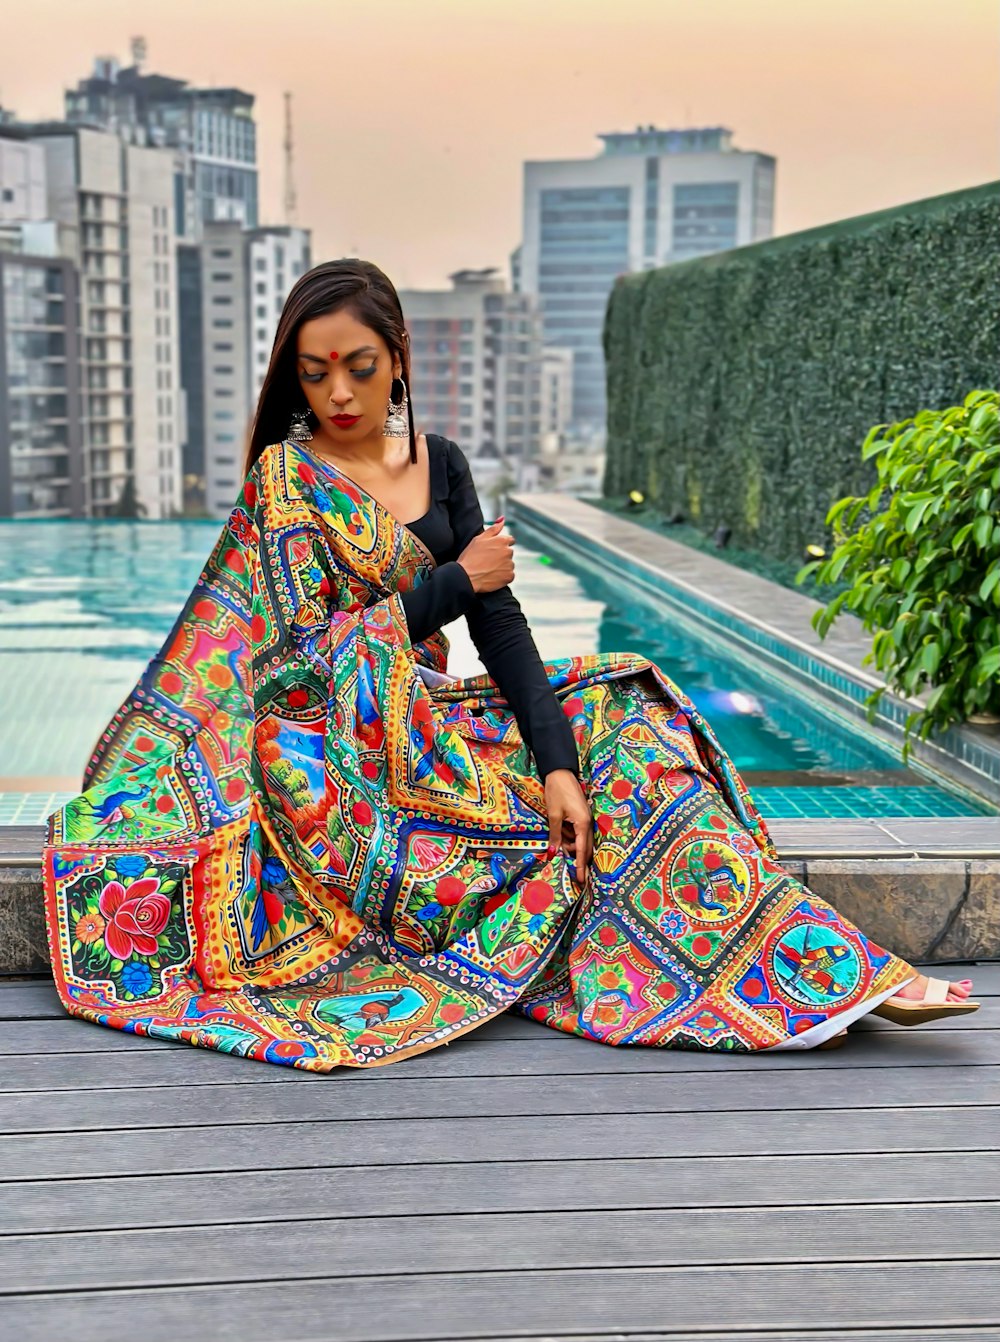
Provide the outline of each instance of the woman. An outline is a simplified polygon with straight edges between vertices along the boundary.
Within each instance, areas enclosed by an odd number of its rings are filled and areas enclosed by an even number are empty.
[[[764,822],[707,721],[655,665],[632,653],[569,657],[542,664],[512,592],[512,542],[499,521],[485,528],[464,455],[454,442],[413,432],[407,333],[395,288],[376,266],[352,258],[319,266],[299,280],[285,304],[251,436],[244,488],[205,569],[165,644],[102,736],[85,773],[85,792],[52,818],[44,866],[55,982],[68,1011],[106,1025],[324,1072],[338,1065],[378,1065],[435,1047],[513,1006],[543,1024],[605,1042],[740,1051],[825,1046],[868,1010],[908,1023],[975,1010],[968,984],[928,980],[869,939],[780,868]],[[459,680],[446,676],[448,642],[440,626],[464,614],[489,674]]]

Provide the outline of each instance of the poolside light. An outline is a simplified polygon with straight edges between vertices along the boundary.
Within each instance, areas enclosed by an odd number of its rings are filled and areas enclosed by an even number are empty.
[[[826,557],[826,550],[820,545],[810,544],[805,547],[805,556],[809,559],[822,559]]]
[[[729,541],[731,534],[731,528],[721,523],[716,529],[712,537],[714,545],[718,548],[725,548]]]
[[[629,504],[632,507],[641,506],[645,501],[644,494],[638,490],[631,490],[628,496]]]
[[[755,695],[741,691],[731,691],[729,697],[730,705],[734,712],[745,714],[762,713],[763,707]]]

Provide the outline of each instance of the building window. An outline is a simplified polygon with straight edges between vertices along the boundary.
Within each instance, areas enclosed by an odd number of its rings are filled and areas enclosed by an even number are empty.
[[[737,239],[737,220],[739,197],[739,183],[735,182],[676,184],[673,191],[673,235],[671,255],[675,260],[706,254],[734,247]]]

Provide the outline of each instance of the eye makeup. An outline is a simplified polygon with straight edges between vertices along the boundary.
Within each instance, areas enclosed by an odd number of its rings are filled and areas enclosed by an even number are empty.
[[[322,370],[315,373],[308,373],[301,369],[299,375],[302,381],[314,383],[321,381],[327,375]],[[354,369],[350,370],[355,377],[364,378],[372,376],[377,369],[377,363],[373,362],[369,367],[362,369]]]

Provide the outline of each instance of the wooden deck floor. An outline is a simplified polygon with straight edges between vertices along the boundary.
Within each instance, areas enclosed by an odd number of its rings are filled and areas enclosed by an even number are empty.
[[[0,1330],[4,1342],[89,1342],[93,1339],[313,1342],[318,1339],[643,1339],[754,1340],[1000,1338],[1000,964],[967,966],[985,1008],[965,1024],[903,1031],[869,1018],[857,1024],[843,1050],[729,1058],[685,1052],[606,1048],[506,1016],[452,1045],[382,1071],[316,1076],[102,1029],[65,1017],[48,982],[5,982],[0,988]]]

